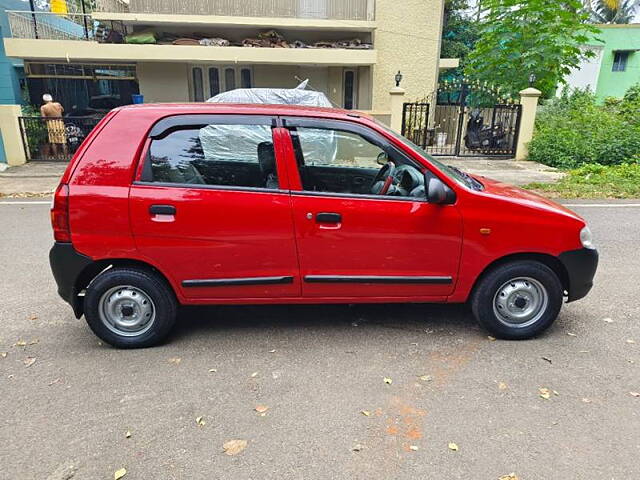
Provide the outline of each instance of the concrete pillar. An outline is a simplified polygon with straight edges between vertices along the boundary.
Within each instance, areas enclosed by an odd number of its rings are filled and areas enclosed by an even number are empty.
[[[4,146],[7,163],[11,166],[21,165],[27,162],[18,119],[22,113],[20,105],[0,105],[0,130]]]
[[[522,109],[516,154],[516,160],[525,160],[528,156],[528,145],[533,137],[534,127],[538,104],[542,92],[534,88],[528,88],[520,92]]]
[[[402,127],[403,107],[405,100],[405,90],[400,87],[395,87],[389,91],[391,97],[390,102],[390,110],[391,114],[390,127],[398,133],[401,133]]]

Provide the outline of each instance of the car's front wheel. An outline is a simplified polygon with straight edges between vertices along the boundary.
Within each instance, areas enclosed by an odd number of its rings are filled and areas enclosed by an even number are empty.
[[[519,261],[502,265],[490,271],[481,278],[472,295],[471,307],[477,321],[493,335],[498,338],[509,339],[527,339],[538,335],[551,326],[557,317],[561,308],[563,299],[563,287],[556,273],[546,265],[535,261]]]
[[[174,294],[163,279],[153,272],[135,268],[111,268],[102,273],[91,282],[86,291],[84,302],[85,319],[92,330],[103,341],[120,348],[139,348],[152,346],[158,344],[167,336],[175,322],[177,305]]]

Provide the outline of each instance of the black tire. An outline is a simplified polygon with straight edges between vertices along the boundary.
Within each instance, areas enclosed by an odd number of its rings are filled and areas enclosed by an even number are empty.
[[[559,313],[562,306],[564,289],[561,282],[553,270],[540,262],[532,261],[518,261],[498,266],[484,275],[476,286],[471,297],[471,307],[476,320],[496,338],[515,340],[529,339],[540,334],[552,325]],[[546,302],[539,300],[539,309],[534,311],[530,319],[519,324],[504,319],[509,316],[509,310],[504,317],[495,312],[504,311],[506,300],[497,300],[500,292],[500,298],[516,298],[515,302],[525,303],[525,308],[535,305],[528,296],[523,301],[515,289],[520,288],[534,288],[533,298],[544,298],[544,294],[539,295],[543,288],[546,293]],[[513,295],[503,289],[514,290]],[[530,291],[523,290],[525,298]],[[512,311],[519,307],[511,307]],[[534,280],[529,283],[526,279]]]
[[[87,288],[84,300],[84,309],[86,321],[93,332],[102,340],[115,347],[122,348],[143,348],[157,345],[165,339],[175,324],[177,311],[177,304],[174,293],[163,278],[149,270],[138,268],[111,268],[97,276]],[[108,327],[101,314],[101,298],[118,287],[131,287],[132,295],[138,292],[150,299],[153,310],[152,322],[140,330],[140,334],[133,332],[127,335],[117,333],[118,327]]]

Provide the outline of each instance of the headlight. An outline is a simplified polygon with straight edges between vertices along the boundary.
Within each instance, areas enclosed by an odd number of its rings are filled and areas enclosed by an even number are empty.
[[[584,248],[592,249],[596,249],[593,243],[593,238],[592,233],[587,225],[580,232],[580,239],[582,244]]]

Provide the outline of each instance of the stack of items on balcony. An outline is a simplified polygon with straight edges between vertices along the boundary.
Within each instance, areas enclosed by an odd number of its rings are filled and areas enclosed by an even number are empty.
[[[308,44],[299,40],[289,43],[277,30],[271,30],[260,33],[254,38],[246,38],[241,42],[233,42],[223,38],[210,36],[206,34],[195,32],[186,36],[169,33],[160,33],[149,30],[143,30],[126,35],[125,42],[131,44],[160,44],[164,45],[213,46],[219,47],[234,46],[240,46],[254,48],[324,48],[357,49],[371,49],[373,44],[364,42],[359,39],[336,41],[322,41]]]

